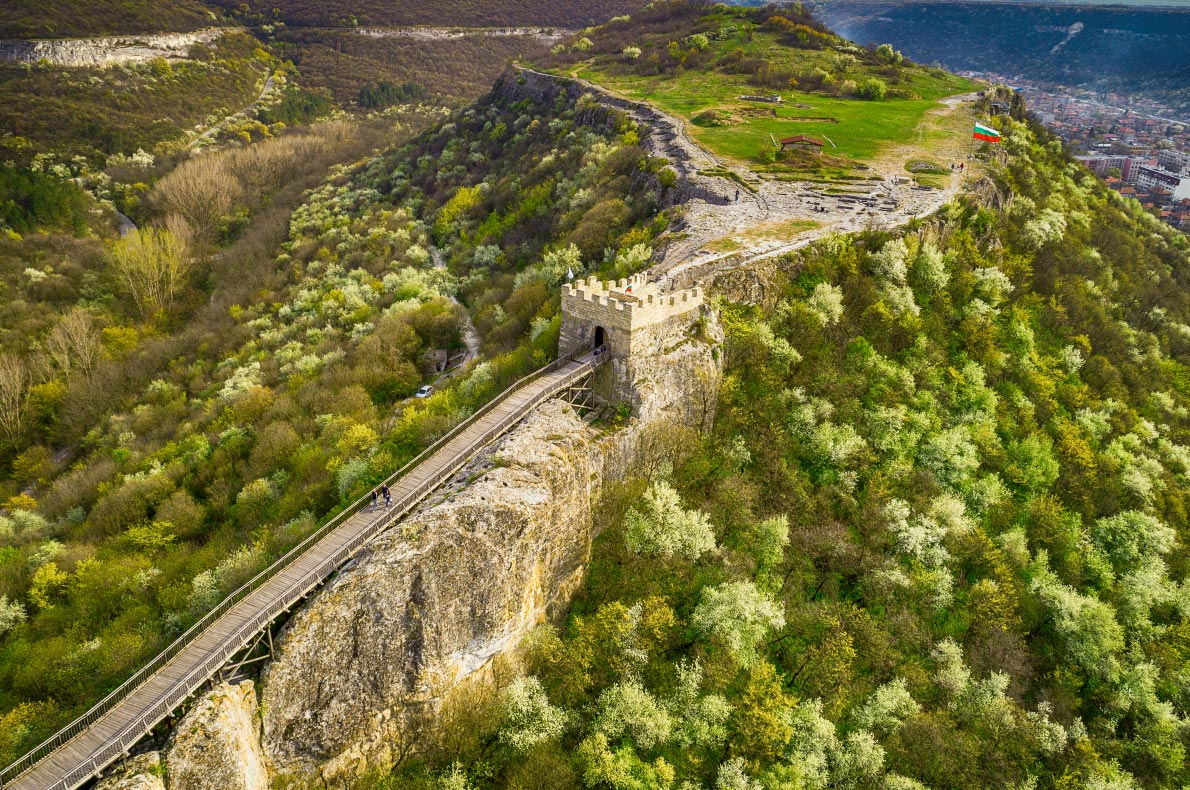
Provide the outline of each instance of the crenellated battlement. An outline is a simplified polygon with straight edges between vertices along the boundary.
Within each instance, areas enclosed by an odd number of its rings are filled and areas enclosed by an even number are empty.
[[[604,282],[593,276],[575,283],[563,285],[563,313],[629,331],[663,322],[697,309],[704,303],[705,295],[700,286],[668,294],[662,293],[656,284],[648,282],[644,274],[638,274],[629,278]]]

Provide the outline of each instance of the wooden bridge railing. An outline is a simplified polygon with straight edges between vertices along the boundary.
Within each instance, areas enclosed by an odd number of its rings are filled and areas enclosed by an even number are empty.
[[[269,592],[254,616],[224,640],[219,650],[194,667],[136,721],[124,727],[104,745],[51,784],[45,785],[45,790],[70,790],[93,777],[121,756],[205,684],[233,656],[261,631],[322,583],[374,536],[402,517],[466,463],[474,454],[515,425],[537,406],[591,373],[608,356],[595,353],[579,359],[561,358],[520,379],[437,440],[383,482],[390,486],[484,418],[512,395],[545,376],[575,363],[576,368],[518,408],[515,412],[453,454],[425,482],[403,496],[322,563],[282,589]],[[73,722],[0,772],[0,787],[7,787],[89,728],[180,654],[235,606],[257,592],[371,502],[367,494],[336,515],[290,551],[232,593],[136,673]]]

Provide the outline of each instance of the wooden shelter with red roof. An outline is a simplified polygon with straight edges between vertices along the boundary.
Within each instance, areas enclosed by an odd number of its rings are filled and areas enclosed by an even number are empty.
[[[797,135],[780,139],[781,150],[786,150],[791,148],[801,150],[810,150],[816,152],[821,152],[825,144],[822,140],[804,135]]]

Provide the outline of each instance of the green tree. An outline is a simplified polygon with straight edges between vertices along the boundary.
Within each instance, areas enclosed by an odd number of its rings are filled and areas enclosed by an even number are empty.
[[[641,506],[631,509],[625,517],[625,540],[630,551],[637,554],[668,559],[677,558],[694,561],[706,552],[715,550],[714,532],[707,516],[697,509],[683,509],[679,494],[665,480],[652,483],[643,496]]]
[[[785,616],[779,603],[763,593],[749,580],[728,582],[703,589],[700,600],[693,613],[692,622],[704,635],[724,645],[736,662],[745,667],[751,666],[758,658],[756,646],[772,628],[781,628],[785,623]]]

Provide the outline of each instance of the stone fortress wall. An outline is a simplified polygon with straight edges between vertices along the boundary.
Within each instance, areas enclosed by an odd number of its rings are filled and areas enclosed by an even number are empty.
[[[703,288],[698,285],[683,290],[666,293],[642,273],[612,282],[603,282],[593,276],[573,284],[563,285],[562,308],[563,318],[559,342],[559,355],[579,354],[596,347],[601,339],[611,358],[598,372],[593,383],[594,392],[605,401],[613,403],[629,403],[638,417],[644,404],[640,391],[642,373],[655,359],[689,338],[707,310]]]
[[[592,276],[575,284],[564,285],[562,292],[563,327],[560,342],[560,354],[572,353],[593,342],[593,327],[604,326],[605,332],[625,333],[629,345],[636,330],[684,317],[704,304],[705,296],[700,285],[672,293],[663,293],[657,284],[648,282],[644,273],[613,282],[603,282]],[[632,354],[635,350],[631,345],[612,349],[613,352]]]

